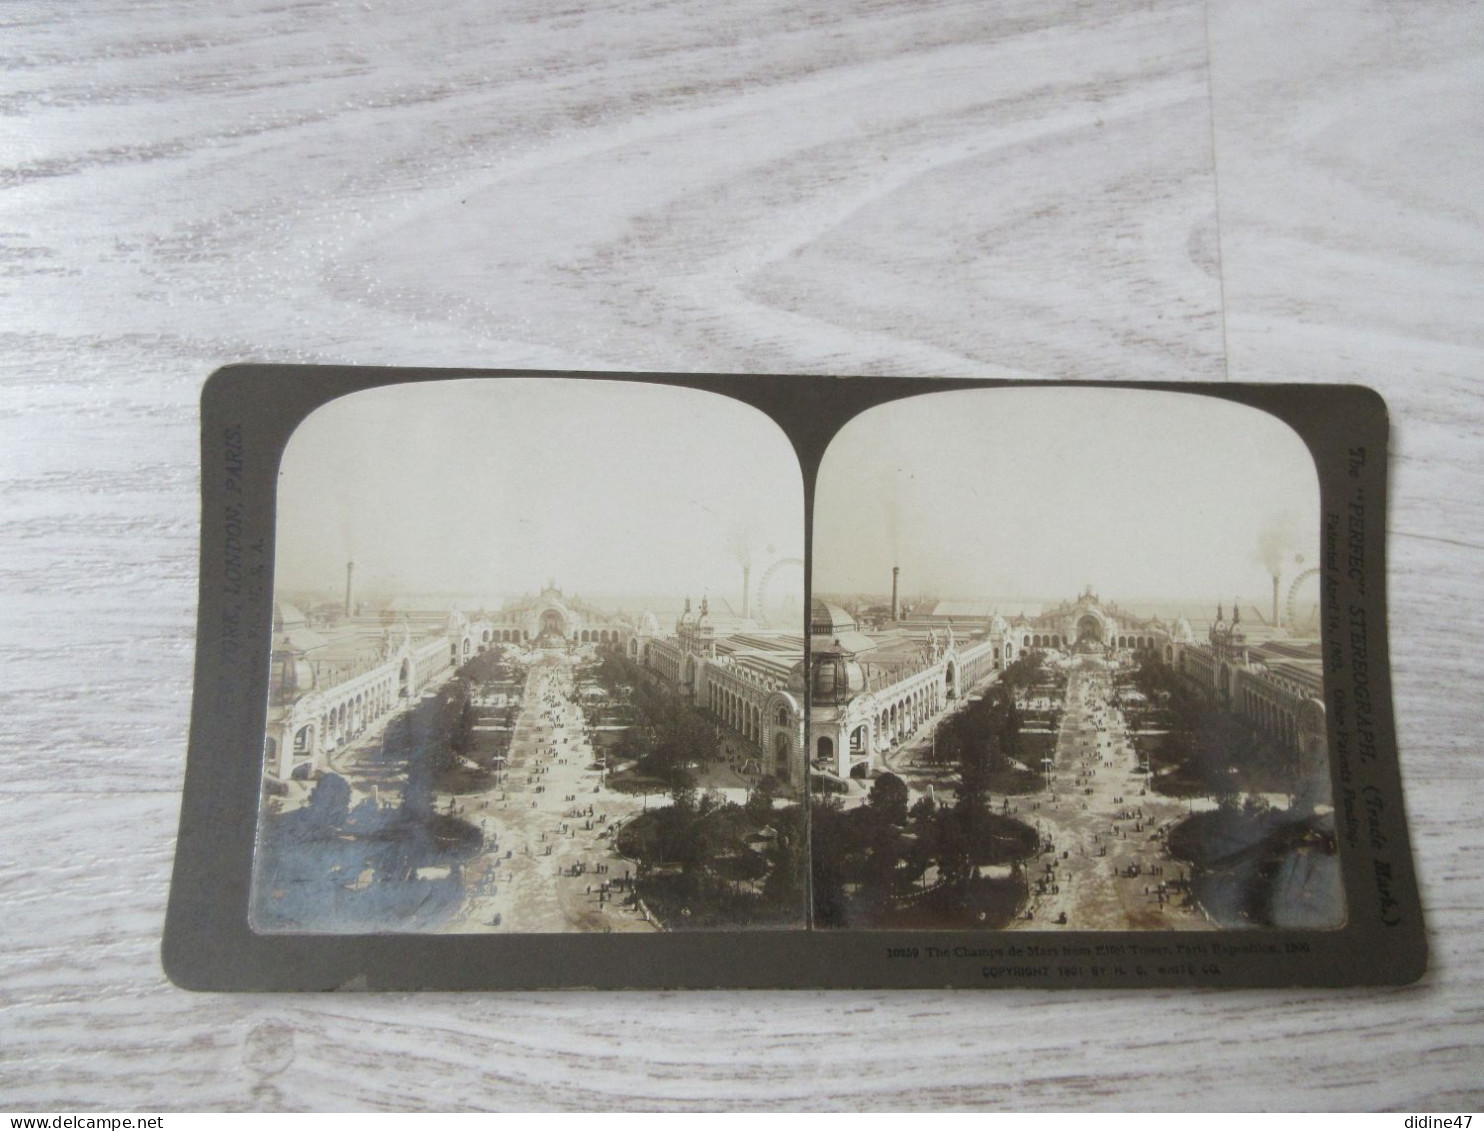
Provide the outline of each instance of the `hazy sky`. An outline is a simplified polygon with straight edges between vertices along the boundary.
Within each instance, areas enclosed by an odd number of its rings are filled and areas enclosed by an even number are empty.
[[[816,501],[815,584],[821,592],[887,592],[893,563],[902,566],[902,592],[936,591],[941,596],[1075,597],[1088,582],[1105,599],[1216,597],[1264,602],[1271,598],[1271,561],[1288,577],[1316,563],[1320,515],[1317,476],[1306,446],[1287,426],[1258,410],[1192,394],[1103,389],[1048,388],[956,391],[915,397],[869,411],[851,422],[830,446],[821,470]]]
[[[719,395],[655,385],[537,378],[396,385],[349,395],[317,410],[291,437],[280,468],[277,586],[342,591],[347,560],[355,560],[358,591],[365,593],[511,595],[538,589],[551,577],[569,593],[712,593],[741,594],[740,558],[752,557],[754,584],[771,560],[802,555],[803,489],[795,452],[775,424],[754,409]]]

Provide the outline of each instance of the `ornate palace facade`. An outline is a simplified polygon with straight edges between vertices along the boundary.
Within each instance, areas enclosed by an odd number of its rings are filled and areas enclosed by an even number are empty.
[[[981,625],[977,636],[959,635],[952,623],[894,622],[882,631],[866,633],[843,607],[817,599],[811,603],[810,768],[835,778],[861,777],[881,768],[883,755],[912,737],[923,725],[998,670],[1005,656],[1005,637],[991,624]]]
[[[799,788],[804,779],[803,640],[799,635],[761,628],[749,619],[714,617],[705,598],[694,612],[688,599],[670,634],[661,631],[655,616],[647,612],[636,623],[629,652],[689,702],[704,709],[735,738],[748,745],[759,769]]]
[[[1311,804],[1329,804],[1331,797],[1328,769],[1327,718],[1324,697],[1322,652],[1318,641],[1277,637],[1259,641],[1250,640],[1240,620],[1240,609],[1233,605],[1233,619],[1228,623],[1220,606],[1204,641],[1186,640],[1175,645],[1172,663],[1176,669],[1220,706],[1249,720],[1254,726],[1297,757],[1300,794]]]

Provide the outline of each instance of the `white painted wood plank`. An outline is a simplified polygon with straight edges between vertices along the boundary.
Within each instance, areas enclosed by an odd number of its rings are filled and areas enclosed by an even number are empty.
[[[1220,1],[1212,6],[1212,79],[1230,368],[1234,380],[1352,382],[1370,385],[1387,397],[1393,421],[1393,474],[1389,518],[1391,639],[1401,761],[1433,956],[1412,1014],[1384,1050],[1465,1017],[1484,1016],[1484,947],[1475,928],[1484,904],[1484,861],[1471,833],[1484,729],[1476,691],[1484,674],[1484,637],[1475,609],[1484,575],[1484,466],[1480,459],[1484,412],[1479,375],[1484,356],[1478,311],[1484,308],[1484,211],[1476,187],[1484,156],[1476,121],[1484,80],[1477,64],[1484,28],[1478,8],[1460,3],[1402,9],[1377,3],[1290,6]],[[1484,1063],[1484,1035],[1470,1027],[1464,1040],[1474,1064]],[[1480,1096],[1477,1070],[1466,1094]]]

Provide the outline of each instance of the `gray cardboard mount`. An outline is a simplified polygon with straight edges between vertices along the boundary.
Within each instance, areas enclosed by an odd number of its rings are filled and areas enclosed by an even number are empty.
[[[653,934],[257,934],[248,925],[262,770],[272,624],[275,495],[281,453],[296,426],[315,409],[340,396],[386,384],[477,378],[499,382],[551,376],[594,381],[636,381],[712,391],[758,407],[782,428],[794,445],[805,476],[806,519],[811,520],[816,474],[826,446],[843,424],[863,409],[927,392],[1037,384],[966,379],[579,373],[244,365],[218,370],[202,392],[202,545],[193,716],[177,849],[162,954],[168,976],[178,985],[199,991],[453,990],[539,988],[1235,986],[1401,984],[1420,978],[1425,966],[1425,938],[1400,785],[1388,657],[1385,589],[1388,418],[1383,401],[1369,389],[1350,386],[1099,383],[1095,387],[1194,393],[1252,406],[1287,422],[1306,443],[1319,470],[1323,531],[1323,643],[1333,797],[1349,799],[1358,814],[1337,836],[1349,917],[1342,927],[1328,930],[1242,930],[1194,935],[1177,931],[710,931]],[[1355,734],[1355,711],[1340,706],[1366,702],[1365,734]]]

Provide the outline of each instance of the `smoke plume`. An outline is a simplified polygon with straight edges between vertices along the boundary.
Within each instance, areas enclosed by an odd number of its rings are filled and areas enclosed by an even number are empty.
[[[1259,536],[1255,558],[1270,575],[1283,575],[1285,565],[1296,557],[1299,549],[1304,543],[1303,527],[1297,516],[1290,512],[1270,516]]]

